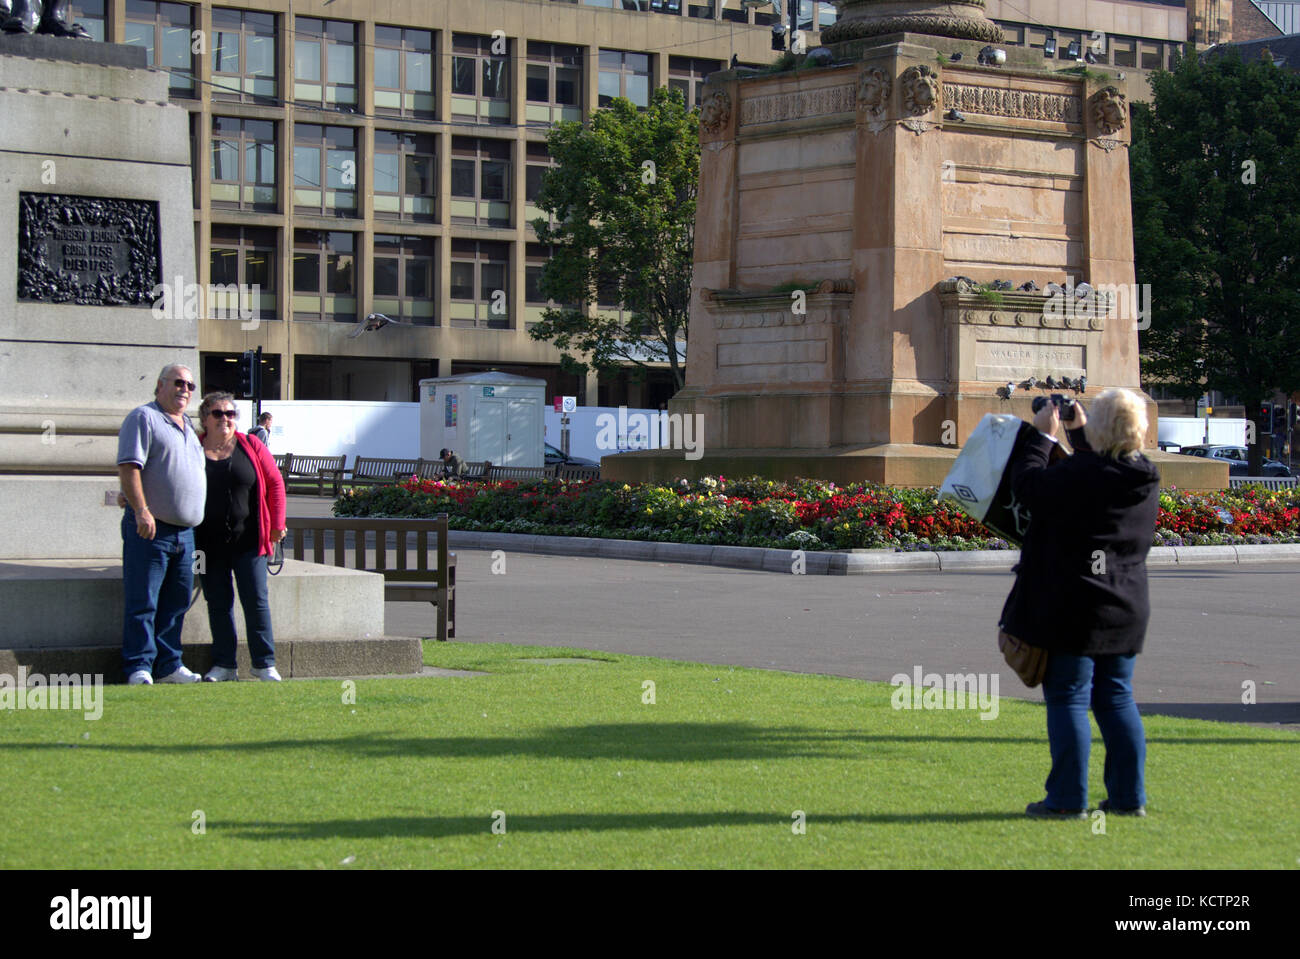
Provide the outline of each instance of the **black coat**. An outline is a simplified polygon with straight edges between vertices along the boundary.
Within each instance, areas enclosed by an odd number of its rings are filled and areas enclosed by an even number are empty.
[[[1084,655],[1141,653],[1150,614],[1146,560],[1152,542],[1158,510],[1159,475],[1154,465],[1143,456],[1121,461],[1091,451],[1081,430],[1069,431],[1075,454],[1048,467],[1052,440],[1033,429],[1016,448],[1012,461],[1012,490],[1031,516],[1015,571],[1017,579],[1002,611],[1001,627],[1005,632],[1032,645],[1054,651]]]

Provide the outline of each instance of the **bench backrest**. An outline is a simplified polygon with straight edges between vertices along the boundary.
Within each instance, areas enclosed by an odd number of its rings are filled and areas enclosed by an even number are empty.
[[[490,474],[487,479],[491,481],[543,478],[547,475],[547,467],[503,467],[495,465],[491,467]]]
[[[311,456],[291,454],[287,454],[290,458],[285,467],[286,471],[297,474],[306,474],[314,477],[318,470],[337,470],[345,468],[346,454],[337,456]]]
[[[555,477],[562,480],[574,481],[600,479],[600,467],[560,464],[555,469]]]
[[[1268,489],[1278,490],[1291,488],[1297,485],[1297,477],[1229,477],[1229,488],[1235,488],[1250,485],[1258,485]]]
[[[285,526],[292,534],[292,559],[303,560],[305,556],[307,533],[311,533],[311,562],[383,574],[386,581],[407,582],[433,582],[444,588],[448,581],[448,515],[442,512],[431,519],[396,519],[317,517],[288,517]],[[390,532],[396,532],[396,547],[390,564],[387,540]],[[326,532],[333,532],[332,550],[326,552]],[[413,548],[415,552],[415,567],[409,565],[408,551]],[[374,533],[374,546],[368,545],[367,533]],[[353,534],[352,549],[347,546],[347,533]]]
[[[397,476],[405,478],[418,474],[420,461],[413,459],[357,457],[352,473],[354,479],[391,479]]]

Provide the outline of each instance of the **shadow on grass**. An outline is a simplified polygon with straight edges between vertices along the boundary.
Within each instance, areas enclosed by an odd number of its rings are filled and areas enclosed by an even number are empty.
[[[1156,715],[1234,723],[1257,724],[1300,724],[1300,702],[1256,703],[1247,705],[1239,703],[1139,703],[1139,711],[1143,716]]]
[[[470,816],[386,817],[374,819],[339,819],[314,822],[232,822],[210,827],[214,833],[261,841],[334,839],[341,838],[435,838],[476,835],[491,837],[492,816]],[[780,812],[665,812],[647,813],[507,815],[507,834],[592,831],[695,829],[722,827],[773,826],[790,827],[791,815]],[[826,824],[964,824],[978,822],[1025,820],[1024,812],[935,813],[865,814],[808,814],[809,825]]]
[[[978,735],[908,735],[826,730],[801,727],[768,727],[738,723],[679,723],[647,722],[599,724],[544,729],[531,736],[411,736],[408,730],[381,731],[336,738],[289,738],[241,742],[127,743],[118,744],[29,742],[0,744],[0,749],[84,749],[110,753],[251,752],[300,749],[334,749],[357,758],[490,758],[510,756],[553,759],[598,760],[612,759],[658,762],[701,762],[725,760],[833,759],[902,758],[910,747],[940,744],[1030,745],[1047,749],[1046,733],[1033,737]],[[1205,745],[1300,744],[1300,739],[1207,738],[1152,736],[1148,744]],[[860,754],[854,747],[893,745],[901,748]],[[931,757],[922,751],[916,757],[927,762]]]

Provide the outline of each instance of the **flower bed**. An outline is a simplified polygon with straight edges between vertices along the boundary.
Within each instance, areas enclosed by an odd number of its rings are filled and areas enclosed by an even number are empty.
[[[906,489],[864,484],[841,487],[818,481],[779,482],[758,478],[681,480],[671,486],[594,481],[539,480],[485,484],[413,478],[397,485],[346,490],[333,507],[337,516],[425,517],[446,511],[453,529],[709,544],[798,548],[807,550],[886,548],[905,551],[932,550],[1007,549],[1011,545],[948,503],[939,503],[936,488]],[[1162,491],[1154,546],[1300,542],[1300,490],[1273,491],[1246,488],[1209,494]]]

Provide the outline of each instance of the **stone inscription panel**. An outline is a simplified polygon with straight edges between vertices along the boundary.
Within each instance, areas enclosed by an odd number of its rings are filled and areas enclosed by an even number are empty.
[[[767,342],[719,343],[716,352],[717,367],[728,367],[770,365],[784,365],[814,363],[825,363],[827,358],[825,340],[796,340],[783,342]]]
[[[154,290],[161,282],[159,207],[158,202],[55,194],[21,193],[19,207],[17,296],[19,300],[90,305],[150,305],[155,299]]]
[[[1076,377],[1085,374],[1085,347],[1081,345],[1059,344],[1041,344],[993,341],[978,341],[975,346],[976,380],[1011,380],[1018,382],[1032,374],[1041,378],[1051,375]]]

